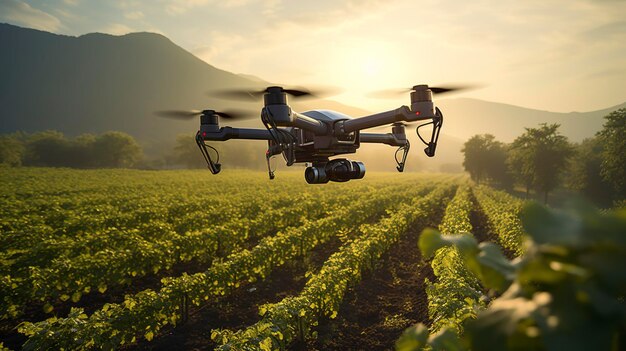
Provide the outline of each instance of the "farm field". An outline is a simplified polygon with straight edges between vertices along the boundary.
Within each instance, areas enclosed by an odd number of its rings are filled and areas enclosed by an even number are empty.
[[[459,314],[471,315],[481,303],[482,288],[452,248],[439,250],[431,260],[424,260],[417,245],[421,231],[430,226],[444,233],[473,232],[478,242],[489,241],[499,245],[508,259],[522,254],[522,228],[518,214],[524,202],[484,186],[475,186],[464,177],[451,175],[371,173],[364,180],[308,186],[299,172],[282,172],[271,182],[263,172],[227,171],[215,177],[203,171],[78,170],[25,168],[2,170],[0,188],[0,343],[11,349],[90,349],[94,348],[151,349],[308,349],[313,350],[390,349],[406,328],[421,321],[433,330],[460,323]]]

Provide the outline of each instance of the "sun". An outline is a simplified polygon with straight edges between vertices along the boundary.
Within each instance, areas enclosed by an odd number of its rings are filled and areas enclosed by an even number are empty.
[[[372,78],[378,76],[384,66],[382,60],[376,57],[367,57],[361,62],[360,69],[362,74],[368,78]]]

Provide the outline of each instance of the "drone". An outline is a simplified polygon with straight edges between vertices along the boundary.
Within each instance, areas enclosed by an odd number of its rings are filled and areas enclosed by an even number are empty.
[[[443,124],[443,115],[439,108],[434,106],[432,95],[463,89],[456,87],[430,87],[426,85],[416,85],[411,88],[394,92],[410,93],[410,107],[404,105],[396,109],[355,118],[339,112],[319,109],[302,112],[296,112],[289,106],[287,98],[316,97],[316,93],[306,90],[288,89],[278,86],[271,86],[258,91],[244,90],[221,91],[214,94],[223,98],[238,100],[263,99],[264,105],[259,115],[265,129],[237,128],[220,125],[220,119],[230,119],[245,118],[238,112],[222,112],[209,109],[201,111],[161,111],[161,115],[169,117],[190,117],[200,116],[200,127],[196,135],[195,140],[212,174],[218,174],[221,170],[218,151],[205,142],[210,141],[225,141],[233,139],[264,140],[269,144],[265,154],[270,179],[275,179],[275,171],[271,166],[270,159],[277,155],[282,154],[288,167],[296,163],[303,163],[307,166],[304,173],[306,182],[310,184],[324,184],[330,182],[346,182],[350,180],[364,178],[366,169],[364,163],[343,158],[330,158],[335,156],[355,153],[362,143],[379,143],[399,148],[395,152],[396,170],[403,173],[410,145],[404,130],[412,123],[423,122],[416,127],[417,136],[425,146],[424,152],[429,157],[435,156],[440,131]],[[391,133],[370,133],[362,131],[376,127],[391,127]],[[420,133],[420,128],[432,124],[432,131],[428,140],[424,139]],[[218,156],[214,159],[209,152],[209,148]]]

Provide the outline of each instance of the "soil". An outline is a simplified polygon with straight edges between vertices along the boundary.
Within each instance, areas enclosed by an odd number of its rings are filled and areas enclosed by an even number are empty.
[[[89,315],[98,310],[106,303],[119,303],[123,302],[126,295],[133,295],[146,289],[159,290],[161,286],[161,279],[165,277],[180,277],[183,273],[192,274],[206,271],[211,266],[211,262],[201,262],[196,259],[185,262],[179,262],[173,265],[170,269],[162,270],[155,274],[151,272],[144,276],[133,278],[129,284],[111,286],[103,294],[96,291],[83,295],[79,301],[74,303],[70,300],[63,302],[58,301],[52,314],[47,314],[43,312],[43,302],[33,302],[27,306],[23,315],[24,317],[13,320],[6,324],[0,324],[0,339],[6,347],[13,349],[20,349],[27,338],[17,332],[17,327],[21,322],[28,321],[41,321],[50,318],[54,316],[59,317],[67,316],[72,307],[83,308],[85,313]],[[257,244],[261,237],[243,243],[242,247],[248,249]]]
[[[426,226],[435,227],[439,223],[443,213],[443,208],[438,215],[430,217],[428,223],[416,223],[381,258],[378,266],[372,271],[364,274],[361,282],[347,292],[336,319],[320,321],[317,339],[309,341],[305,344],[296,345],[293,349],[310,350],[393,350],[396,341],[406,328],[418,323],[429,324],[427,296],[424,287],[424,279],[435,281],[435,277],[429,262],[424,261],[417,245],[420,233]]]
[[[125,349],[130,350],[202,350],[213,349],[216,345],[211,339],[211,330],[216,329],[226,329],[238,330],[259,321],[258,308],[262,304],[278,302],[287,297],[298,295],[306,283],[305,272],[319,270],[328,257],[338,249],[341,244],[340,240],[335,237],[325,243],[316,247],[303,259],[287,263],[275,270],[265,280],[244,286],[217,302],[213,302],[192,311],[187,322],[183,325],[165,330],[161,335],[150,342],[141,342]]]
[[[421,230],[427,226],[436,227],[443,214],[443,207],[436,216],[431,216],[427,223],[417,223],[394,244],[371,271],[364,272],[361,282],[347,292],[336,319],[322,320],[317,328],[318,338],[294,345],[291,349],[306,350],[393,350],[395,342],[406,328],[417,323],[429,324],[427,296],[424,287],[424,279],[436,280],[429,263],[423,260],[417,244]],[[305,272],[318,270],[330,255],[336,251],[342,243],[340,238],[335,237],[313,250],[304,258],[287,263],[277,269],[265,280],[243,286],[219,301],[214,301],[192,311],[187,322],[174,328],[167,328],[157,337],[150,342],[143,341],[125,348],[125,350],[203,350],[212,349],[216,346],[211,339],[211,330],[222,328],[237,330],[259,321],[258,308],[261,304],[277,302],[288,296],[298,295],[306,283]],[[134,280],[131,287],[112,289],[104,294],[89,294],[80,301],[89,313],[104,303],[123,299],[123,292],[136,291],[160,286],[160,274]],[[471,214],[471,222],[478,241],[498,241],[474,198],[474,209]],[[14,332],[9,334],[0,333],[0,337],[7,347],[19,349],[24,338]],[[191,262],[174,267],[170,273],[194,272],[206,269],[206,265]],[[40,309],[29,315],[39,319],[43,314]],[[60,315],[65,315],[70,305],[58,309]]]
[[[487,218],[481,206],[472,194],[472,200],[473,204],[471,213],[470,214],[470,222],[472,226],[472,232],[477,240],[480,242],[492,242],[499,245],[505,257],[511,260],[516,257],[515,256],[514,252],[508,249],[503,247],[498,244],[498,236],[494,228],[491,227]]]
[[[207,269],[207,265],[193,260],[188,262],[181,262],[176,264],[168,270],[163,270],[156,274],[151,273],[145,276],[133,279],[131,284],[111,287],[103,293],[93,292],[83,295],[80,301],[74,303],[69,300],[56,305],[53,314],[47,314],[43,312],[43,304],[38,302],[30,303],[24,313],[25,318],[10,321],[11,325],[2,325],[0,328],[0,339],[4,344],[5,347],[12,349],[20,349],[22,344],[28,339],[23,335],[18,333],[15,326],[19,325],[22,321],[40,321],[50,318],[54,316],[59,317],[67,316],[72,307],[76,307],[83,308],[88,315],[98,310],[106,303],[122,303],[126,294],[135,294],[141,291],[148,289],[158,290],[161,285],[160,278],[171,276],[179,276],[185,272],[192,274],[203,271]]]

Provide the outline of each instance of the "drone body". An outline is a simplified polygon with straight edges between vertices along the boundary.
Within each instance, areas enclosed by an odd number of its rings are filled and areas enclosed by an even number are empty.
[[[215,162],[208,151],[206,141],[223,141],[235,139],[267,140],[268,146],[266,157],[270,179],[274,179],[274,172],[270,166],[270,158],[282,153],[288,167],[298,162],[309,164],[305,172],[306,182],[313,184],[333,181],[340,182],[363,178],[365,174],[365,167],[362,163],[341,158],[337,159],[329,159],[335,156],[355,153],[362,143],[380,143],[398,147],[396,154],[397,170],[402,173],[410,145],[405,133],[405,122],[427,121],[417,128],[417,135],[426,146],[425,153],[430,157],[434,156],[441,126],[443,122],[443,114],[433,104],[431,93],[451,91],[445,88],[430,88],[426,85],[418,85],[413,87],[410,94],[411,105],[384,112],[358,118],[354,118],[338,112],[327,110],[313,110],[300,113],[293,111],[287,102],[287,94],[297,97],[310,94],[302,91],[271,87],[259,92],[244,92],[243,96],[252,97],[262,94],[264,102],[260,117],[266,129],[220,127],[220,117],[231,118],[230,114],[211,110],[200,111],[200,129],[196,136],[196,141],[212,173],[217,174],[221,169],[220,164]],[[363,133],[362,130],[391,124],[391,133]],[[426,141],[419,133],[419,127],[433,124],[430,140]],[[398,160],[397,155],[398,151],[403,151],[402,159]]]

